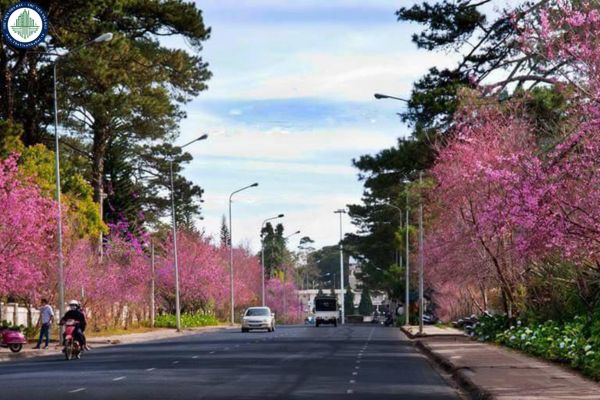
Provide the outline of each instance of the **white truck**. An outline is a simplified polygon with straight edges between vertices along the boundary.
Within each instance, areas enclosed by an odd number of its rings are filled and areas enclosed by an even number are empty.
[[[314,303],[315,326],[318,327],[322,324],[332,324],[336,327],[339,313],[338,308],[337,299],[332,296],[330,297],[321,297],[315,298]]]

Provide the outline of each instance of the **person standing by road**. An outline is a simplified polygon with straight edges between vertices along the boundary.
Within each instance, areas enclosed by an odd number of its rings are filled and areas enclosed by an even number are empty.
[[[40,349],[41,344],[43,339],[45,338],[45,344],[44,349],[47,349],[49,344],[49,334],[51,325],[54,319],[54,315],[52,307],[48,303],[47,299],[43,298],[41,301],[42,305],[40,309],[40,316],[41,328],[39,337],[38,342],[34,349]]]

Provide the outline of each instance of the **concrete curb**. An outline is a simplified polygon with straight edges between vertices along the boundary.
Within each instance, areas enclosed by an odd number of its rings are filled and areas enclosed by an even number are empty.
[[[134,338],[130,341],[124,341],[117,339],[102,339],[102,337],[92,337],[86,341],[91,345],[92,349],[113,346],[143,343],[152,341],[163,340],[196,334],[208,333],[236,329],[240,329],[238,324],[233,326],[220,326],[193,328],[184,329],[179,333],[172,331],[162,332],[157,330],[156,333],[164,333],[154,337],[140,338]],[[0,353],[0,362],[5,362],[21,360],[33,358],[54,356],[62,354],[61,349],[57,347],[57,343],[54,341],[54,348],[50,347],[48,350],[36,351],[31,351],[15,353]],[[121,335],[127,339],[125,335]]]
[[[452,380],[465,392],[474,400],[490,400],[495,398],[491,393],[475,384],[468,375],[469,368],[459,368],[450,361],[444,357],[431,350],[423,339],[427,338],[442,337],[463,337],[453,334],[439,334],[425,335],[414,334],[403,327],[400,327],[401,331],[412,340],[416,348],[434,362],[447,373],[451,376]]]
[[[420,351],[437,364],[445,371],[450,374],[452,378],[469,396],[472,400],[490,400],[495,398],[491,393],[475,384],[470,378],[467,373],[468,369],[456,367],[452,362],[431,350],[427,344],[420,340],[415,340],[415,347],[419,349]]]
[[[408,330],[403,326],[401,326],[400,329],[409,339],[430,338],[437,337],[469,337],[465,335],[458,335],[455,333],[446,333],[448,334],[443,333],[427,334],[422,334],[422,335],[418,333],[414,334]]]

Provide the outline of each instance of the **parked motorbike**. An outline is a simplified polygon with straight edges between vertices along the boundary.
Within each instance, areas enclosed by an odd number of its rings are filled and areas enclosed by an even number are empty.
[[[392,326],[394,322],[391,314],[388,314],[386,317],[385,321],[383,321],[383,325],[387,327]]]
[[[79,359],[81,356],[81,347],[78,341],[74,338],[74,334],[76,330],[79,323],[78,321],[70,319],[64,322],[65,328],[65,332],[64,347],[63,351],[65,355],[66,360]]]
[[[20,351],[27,342],[25,336],[19,330],[4,328],[0,328],[0,347],[8,347],[12,352],[16,353]]]

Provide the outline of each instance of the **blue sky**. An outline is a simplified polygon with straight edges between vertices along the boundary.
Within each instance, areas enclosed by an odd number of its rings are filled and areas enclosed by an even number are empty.
[[[398,137],[409,133],[396,116],[403,104],[396,101],[374,100],[373,93],[378,92],[407,97],[413,81],[423,75],[429,67],[452,65],[458,60],[456,54],[435,54],[417,50],[409,38],[418,27],[396,22],[394,11],[402,5],[411,5],[413,1],[297,0],[209,0],[196,2],[204,13],[205,23],[212,27],[212,38],[206,42],[203,57],[209,62],[213,77],[209,82],[209,89],[185,107],[188,117],[181,125],[180,144],[207,132],[210,139],[188,147],[195,159],[183,172],[187,177],[205,188],[204,220],[197,224],[211,234],[218,235],[222,215],[226,213],[229,193],[252,182],[259,182],[260,186],[236,195],[233,207],[234,243],[243,242],[258,250],[260,225],[263,219],[285,212],[284,224],[288,233],[298,230],[316,240],[316,246],[335,244],[339,238],[339,223],[333,210],[361,200],[362,186],[351,163],[351,159],[394,145]],[[290,249],[297,246],[299,235],[289,242]],[[353,228],[346,218],[343,229],[350,232]]]

